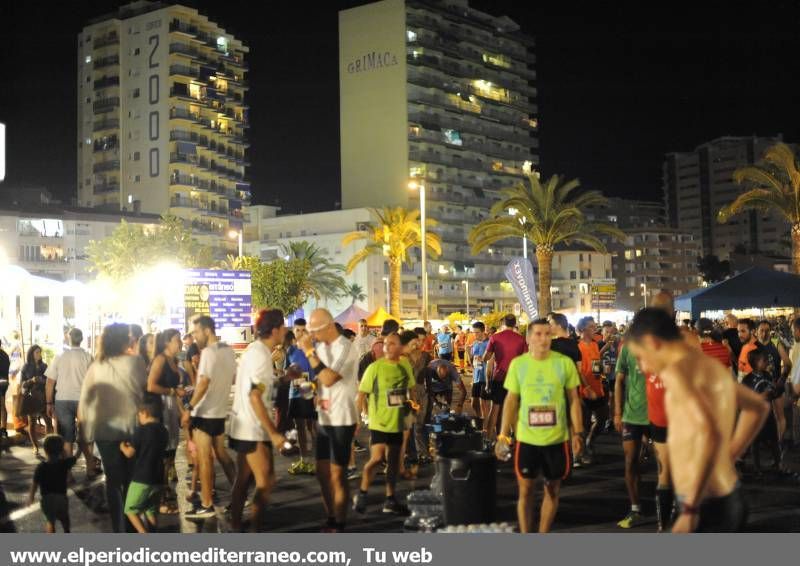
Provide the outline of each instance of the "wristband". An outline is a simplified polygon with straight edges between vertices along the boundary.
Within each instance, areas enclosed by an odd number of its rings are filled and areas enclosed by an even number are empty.
[[[512,441],[510,437],[502,434],[497,436],[497,440],[500,440],[506,443],[507,445],[511,445]]]
[[[574,430],[573,435],[581,436],[580,437],[585,439],[586,438],[586,434],[585,431],[575,431]]]
[[[316,366],[312,366],[312,368],[316,374],[327,368],[320,360],[319,362]]]
[[[700,509],[699,507],[686,504],[682,504],[681,507],[681,514],[690,515],[699,515]]]
[[[312,348],[304,352],[304,353],[308,359],[309,358],[313,356],[317,358],[315,349]]]

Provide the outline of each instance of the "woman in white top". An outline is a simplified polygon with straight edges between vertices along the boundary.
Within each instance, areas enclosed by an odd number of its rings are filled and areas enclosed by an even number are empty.
[[[140,357],[126,354],[129,345],[128,324],[112,324],[104,328],[96,361],[90,366],[82,386],[78,412],[78,418],[87,441],[96,443],[100,454],[106,479],[106,495],[114,532],[123,532],[127,529],[124,513],[124,503],[130,476],[128,461],[119,450],[119,442],[132,440],[137,420],[137,410],[143,399],[146,387],[146,376],[144,364]]]
[[[287,331],[284,325],[283,313],[279,310],[260,310],[254,325],[256,340],[250,344],[240,359],[236,378],[234,400],[231,416],[229,445],[237,454],[237,476],[233,487],[231,507],[231,526],[234,531],[241,531],[242,513],[249,481],[252,475],[256,486],[253,503],[251,530],[258,531],[263,523],[268,498],[275,482],[272,446],[282,447],[285,439],[277,430],[269,415],[273,405],[273,393],[276,389],[276,377],[274,372],[272,352],[275,347],[282,344]]]

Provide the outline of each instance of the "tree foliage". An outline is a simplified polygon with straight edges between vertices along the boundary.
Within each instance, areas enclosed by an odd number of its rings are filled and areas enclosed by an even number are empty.
[[[731,265],[728,260],[720,261],[716,255],[709,255],[698,258],[697,267],[704,281],[708,283],[715,283],[723,280],[727,278],[731,275]]]
[[[251,275],[252,303],[254,308],[258,309],[267,308],[279,308],[286,314],[293,313],[301,307],[309,297],[307,282],[311,269],[311,261],[304,259],[276,259],[270,262],[262,262],[258,257],[246,256],[241,258],[228,256],[228,264],[231,269],[250,271]]]
[[[163,215],[160,224],[153,229],[139,224],[131,224],[122,219],[111,235],[101,240],[93,240],[86,246],[90,264],[90,270],[102,277],[117,282],[126,280],[136,273],[165,261],[176,262],[183,267],[212,267],[212,254],[210,249],[193,239],[191,229],[184,226],[182,220],[172,215]]]
[[[364,291],[364,290],[359,284],[353,283],[347,287],[347,292],[346,294],[352,301],[353,306],[357,302],[362,302],[366,300],[367,296]]]
[[[348,287],[342,275],[346,269],[343,265],[334,263],[327,257],[317,245],[306,241],[296,241],[281,245],[281,255],[285,258],[308,261],[311,267],[306,282],[306,294],[318,300],[335,299],[348,294]]]

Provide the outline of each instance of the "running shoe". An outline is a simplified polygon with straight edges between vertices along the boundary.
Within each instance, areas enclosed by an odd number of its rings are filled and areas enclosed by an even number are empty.
[[[348,468],[347,473],[347,478],[348,480],[352,480],[357,479],[361,477],[361,472],[355,467],[351,467],[353,468]]]
[[[306,466],[306,462],[302,461],[303,460],[298,460],[292,464],[288,470],[289,475],[300,475],[306,473],[305,470]]]
[[[367,505],[367,499],[366,494],[359,491],[353,498],[353,510],[363,515],[366,511]]]
[[[354,451],[358,453],[363,452],[367,450],[367,448],[361,445],[361,444],[358,440],[354,440],[353,445],[354,447]]]
[[[582,462],[580,457],[577,457],[573,459],[572,467],[575,469],[582,468]]]
[[[187,519],[203,519],[207,518],[214,517],[216,513],[213,506],[204,507],[202,504],[197,504],[191,509],[184,514]]]
[[[315,464],[310,461],[306,461],[304,464],[302,472],[303,474],[314,476],[316,472],[315,469]]]
[[[382,510],[383,514],[388,514],[399,515],[404,516],[409,514],[408,508],[404,505],[400,503],[394,498],[387,498],[384,503]]]
[[[641,513],[631,511],[625,518],[617,523],[617,526],[624,529],[629,529],[639,525],[643,519]]]

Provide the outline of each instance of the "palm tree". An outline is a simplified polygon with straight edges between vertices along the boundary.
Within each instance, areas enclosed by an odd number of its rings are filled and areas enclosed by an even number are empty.
[[[409,263],[408,251],[421,245],[421,226],[419,210],[409,210],[402,207],[385,207],[381,210],[370,209],[376,221],[365,230],[349,233],[342,239],[342,245],[347,245],[358,240],[366,240],[366,246],[354,254],[346,266],[347,273],[351,273],[360,262],[364,261],[371,255],[385,255],[389,263],[390,301],[391,315],[400,318],[401,271],[403,262]],[[441,254],[441,238],[430,230],[438,224],[434,219],[426,218],[426,244],[428,252],[434,257]]]
[[[349,296],[352,300],[352,306],[357,302],[362,302],[366,300],[367,296],[364,292],[363,288],[359,284],[354,283],[348,286],[346,296]]]
[[[308,295],[314,297],[316,301],[332,299],[347,295],[348,289],[345,281],[341,274],[344,272],[344,265],[332,263],[317,245],[306,241],[295,241],[288,244],[281,244],[281,255],[287,259],[307,260],[310,264],[310,273],[307,280]]]
[[[586,207],[606,205],[607,201],[598,190],[574,194],[580,183],[576,180],[562,182],[561,177],[554,175],[542,184],[537,175],[528,175],[527,181],[522,181],[511,187],[501,190],[501,199],[494,204],[490,212],[490,216],[472,229],[468,238],[473,253],[477,254],[494,243],[511,238],[526,237],[533,242],[539,269],[539,313],[548,313],[551,309],[551,278],[552,260],[556,245],[576,243],[583,244],[600,253],[608,251],[599,236],[606,235],[619,240],[624,239],[624,233],[609,223],[598,221],[588,221],[584,213]],[[509,214],[510,210],[516,212],[513,216]]]
[[[791,227],[792,267],[794,274],[800,274],[800,168],[797,157],[791,147],[783,143],[777,143],[766,150],[762,160],[757,164],[739,168],[733,174],[734,182],[749,189],[740,195],[731,203],[720,210],[718,214],[718,221],[725,223],[730,217],[745,211],[755,210],[762,211],[773,211],[785,218]]]

